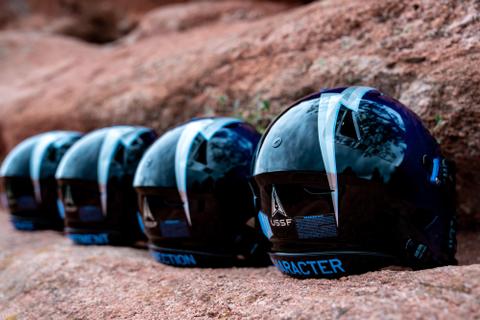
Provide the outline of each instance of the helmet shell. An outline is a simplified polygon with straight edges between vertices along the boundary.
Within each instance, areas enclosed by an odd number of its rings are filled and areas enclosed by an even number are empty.
[[[150,242],[151,253],[159,262],[179,266],[227,266],[236,264],[265,263],[266,255],[256,248],[258,244],[257,234],[254,227],[255,221],[248,180],[251,168],[251,161],[260,136],[253,127],[238,119],[221,117],[195,119],[170,130],[158,139],[146,153],[139,164],[134,181],[137,192],[145,230]]]
[[[48,228],[57,229],[63,229],[63,214],[62,207],[58,205],[58,201],[56,189],[55,171],[61,159],[67,150],[81,137],[80,133],[68,131],[51,131],[28,138],[15,147],[7,156],[2,165],[0,172],[3,181],[4,201],[11,212],[12,222],[17,229],[24,230],[31,230]]]
[[[151,129],[143,127],[127,126],[116,126],[96,130],[86,135],[67,153],[57,169],[56,176],[59,186],[59,190],[65,210],[65,218],[66,234],[77,244],[129,244],[142,238],[136,217],[137,211],[135,192],[132,187],[133,176],[137,166],[143,154],[156,138],[155,132]]]
[[[259,145],[254,162],[254,177],[258,211],[264,233],[272,243],[272,260],[282,272],[299,277],[336,277],[350,273],[359,273],[391,264],[402,264],[417,268],[454,263],[455,245],[454,171],[452,165],[442,156],[439,146],[414,113],[397,101],[372,88],[364,87],[349,87],[324,90],[298,101],[274,120],[265,133]],[[319,261],[322,266],[330,266],[326,273],[320,272]],[[316,263],[314,269],[308,262]]]

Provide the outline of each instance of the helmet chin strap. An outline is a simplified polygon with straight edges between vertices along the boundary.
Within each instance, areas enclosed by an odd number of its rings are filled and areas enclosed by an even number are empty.
[[[318,111],[318,138],[323,161],[331,192],[337,228],[339,224],[338,194],[336,161],[335,148],[335,127],[340,109],[343,106],[357,113],[362,98],[368,91],[375,91],[375,89],[368,87],[350,87],[339,93],[325,93],[320,96]]]

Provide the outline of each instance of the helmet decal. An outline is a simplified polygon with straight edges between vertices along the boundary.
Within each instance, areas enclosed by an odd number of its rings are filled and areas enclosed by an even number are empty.
[[[4,177],[11,176],[17,176],[30,177],[30,170],[29,161],[31,153],[35,145],[42,136],[44,134],[39,134],[39,135],[28,138],[21,142],[10,151],[5,158],[1,165],[0,172],[0,176]]]
[[[110,130],[107,134],[101,148],[98,165],[98,181],[101,200],[102,211],[105,216],[107,212],[107,183],[109,176],[110,172],[110,168],[113,162],[113,158],[120,144],[122,143],[121,138],[122,136],[131,132],[136,129],[133,127],[116,127],[115,130]]]
[[[12,188],[10,184],[7,184],[6,186],[6,190],[5,194],[8,200],[9,199],[14,199],[15,196],[12,190]]]
[[[76,206],[74,202],[71,190],[71,186],[69,185],[67,185],[65,189],[66,189],[65,192],[64,201],[65,209],[69,211],[73,211],[77,210]]]
[[[45,134],[42,138],[34,148],[31,159],[30,164],[30,172],[33,185],[34,189],[35,200],[39,203],[42,201],[41,196],[40,180],[40,176],[42,168],[42,161],[47,150],[49,145],[54,142],[57,138],[55,131],[50,133]]]
[[[268,218],[262,211],[259,211],[258,216],[259,221],[261,229],[264,235],[269,239],[273,236],[273,232]]]
[[[30,172],[32,183],[34,187],[34,191],[35,199],[38,203],[42,203],[42,198],[40,181],[42,173],[42,170],[44,170],[44,165],[45,157],[48,151],[50,146],[54,145],[57,149],[62,147],[62,145],[68,144],[69,141],[74,141],[74,139],[79,138],[79,133],[75,132],[57,131],[52,131],[41,135],[41,138],[35,146],[32,152],[32,155],[30,161]],[[54,162],[58,161],[57,157],[55,157]]]
[[[289,217],[285,211],[276,191],[275,186],[273,186],[272,191],[272,203],[271,207],[272,211],[272,218],[273,218],[278,215],[281,215],[287,218],[289,218]]]
[[[145,226],[149,228],[154,228],[157,226],[157,222],[154,217],[152,213],[148,202],[147,197],[144,197],[143,204],[143,210],[144,216]]]
[[[338,198],[337,175],[335,148],[335,127],[341,105],[355,112],[358,111],[359,105],[362,98],[366,93],[375,89],[367,87],[349,87],[339,94],[324,94],[320,97],[318,109],[318,134],[321,153],[331,192],[337,227],[338,225]]]
[[[190,154],[194,153],[193,150],[199,148],[200,144],[196,139],[200,134],[206,141],[210,140],[217,131],[230,124],[240,122],[240,120],[232,118],[222,118],[217,120],[209,119],[205,119],[194,121],[186,125],[185,129],[180,136],[175,153],[175,172],[177,187],[179,193],[182,201],[186,217],[189,225],[191,225],[191,219],[187,193],[187,170],[190,158]]]
[[[292,223],[293,219],[290,218],[287,214],[279,198],[276,190],[274,184],[272,187],[272,192],[271,211],[272,215],[271,216],[271,222],[273,226],[280,227],[288,227],[293,224]]]
[[[61,218],[64,219],[65,219],[65,209],[62,201],[60,200],[62,199],[57,199],[57,206],[58,212]]]

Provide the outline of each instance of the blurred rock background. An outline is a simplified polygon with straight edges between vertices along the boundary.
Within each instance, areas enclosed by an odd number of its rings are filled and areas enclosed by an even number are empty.
[[[243,116],[261,129],[277,114],[298,98],[324,87],[351,85],[366,85],[376,87],[406,104],[420,116],[442,145],[446,154],[457,162],[460,223],[462,227],[478,227],[480,220],[480,108],[480,3],[476,0],[454,1],[421,0],[415,1],[338,0],[308,1],[225,0],[221,1],[129,0],[1,0],[0,5],[0,151],[3,155],[23,138],[36,132],[58,128],[88,130],[101,126],[126,122],[151,126],[160,132],[193,116],[216,114]]]

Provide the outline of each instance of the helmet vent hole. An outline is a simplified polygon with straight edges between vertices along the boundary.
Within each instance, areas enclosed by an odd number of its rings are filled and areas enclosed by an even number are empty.
[[[207,165],[207,143],[205,140],[200,146],[197,152],[195,159],[196,161],[205,165]]]
[[[342,136],[357,140],[360,140],[360,136],[358,128],[358,126],[351,110],[348,110],[343,112],[344,113],[339,116],[340,121],[338,125],[337,134],[343,135]]]
[[[118,150],[115,155],[115,162],[122,163],[123,163],[124,157],[124,147],[122,146],[121,145],[118,149]]]

